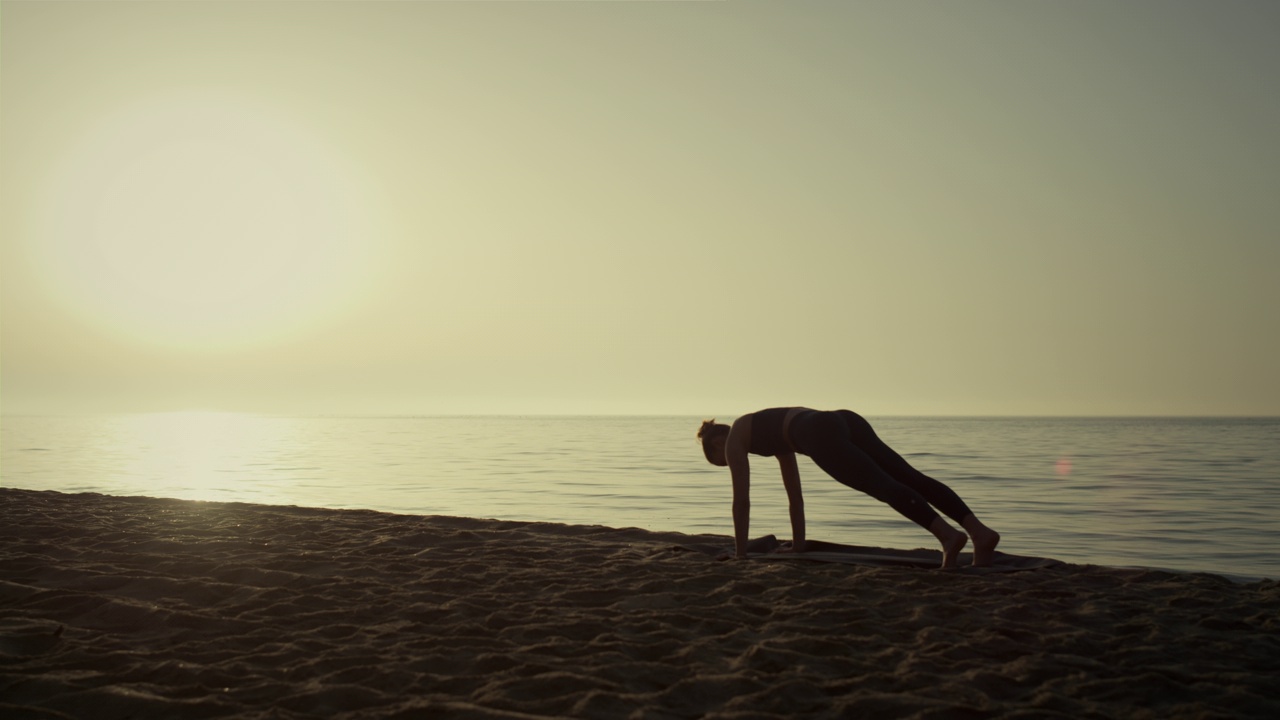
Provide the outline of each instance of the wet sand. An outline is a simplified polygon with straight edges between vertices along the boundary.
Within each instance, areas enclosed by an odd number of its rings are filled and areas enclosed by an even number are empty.
[[[1018,572],[976,573],[803,561],[716,562],[705,550],[729,545],[729,538],[611,528],[0,489],[0,717],[189,718],[435,717],[728,718],[1280,718],[1280,581],[1239,584],[1216,576],[1063,564]]]

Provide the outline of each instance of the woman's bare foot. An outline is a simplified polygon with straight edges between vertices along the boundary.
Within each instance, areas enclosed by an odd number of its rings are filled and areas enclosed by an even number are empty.
[[[968,539],[964,533],[956,531],[953,539],[943,543],[943,559],[942,568],[954,568],[958,567],[958,558],[960,553],[967,543]]]
[[[958,556],[967,543],[968,537],[962,532],[955,530],[940,517],[933,522],[929,529],[939,540],[942,546],[943,558],[941,569],[958,568]]]
[[[984,525],[974,515],[969,515],[963,520],[962,525],[974,541],[973,563],[974,567],[983,567],[991,565],[996,547],[1001,539],[999,533]]]
[[[1000,539],[999,533],[986,527],[984,532],[974,533],[972,537],[974,542],[973,565],[977,567],[991,566],[995,551]]]

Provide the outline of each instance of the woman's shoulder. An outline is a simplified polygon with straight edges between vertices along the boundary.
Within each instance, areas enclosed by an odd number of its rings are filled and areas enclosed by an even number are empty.
[[[783,418],[793,411],[799,412],[808,410],[809,409],[801,406],[777,406],[763,409],[744,414],[735,419],[732,425],[750,427],[753,421],[758,419],[762,422]]]

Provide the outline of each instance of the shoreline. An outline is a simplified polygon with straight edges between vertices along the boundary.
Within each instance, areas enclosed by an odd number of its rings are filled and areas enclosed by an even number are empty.
[[[910,717],[1280,717],[1280,693],[1270,680],[1280,665],[1280,580],[1239,583],[1210,574],[1066,564],[1020,572],[977,575],[905,568],[801,562],[717,562],[695,547],[728,543],[727,537],[590,526],[23,490],[0,487],[0,711],[7,717],[299,717],[815,717],[823,715]]]

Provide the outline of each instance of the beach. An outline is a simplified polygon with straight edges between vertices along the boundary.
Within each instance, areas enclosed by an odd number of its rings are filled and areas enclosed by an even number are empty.
[[[1058,563],[1018,572],[981,573],[805,561],[717,561],[712,554],[730,538],[607,527],[0,489],[0,714],[7,718],[205,718],[418,717],[745,718],[820,717],[917,718],[1280,718],[1280,581],[1237,583],[1217,576]]]

